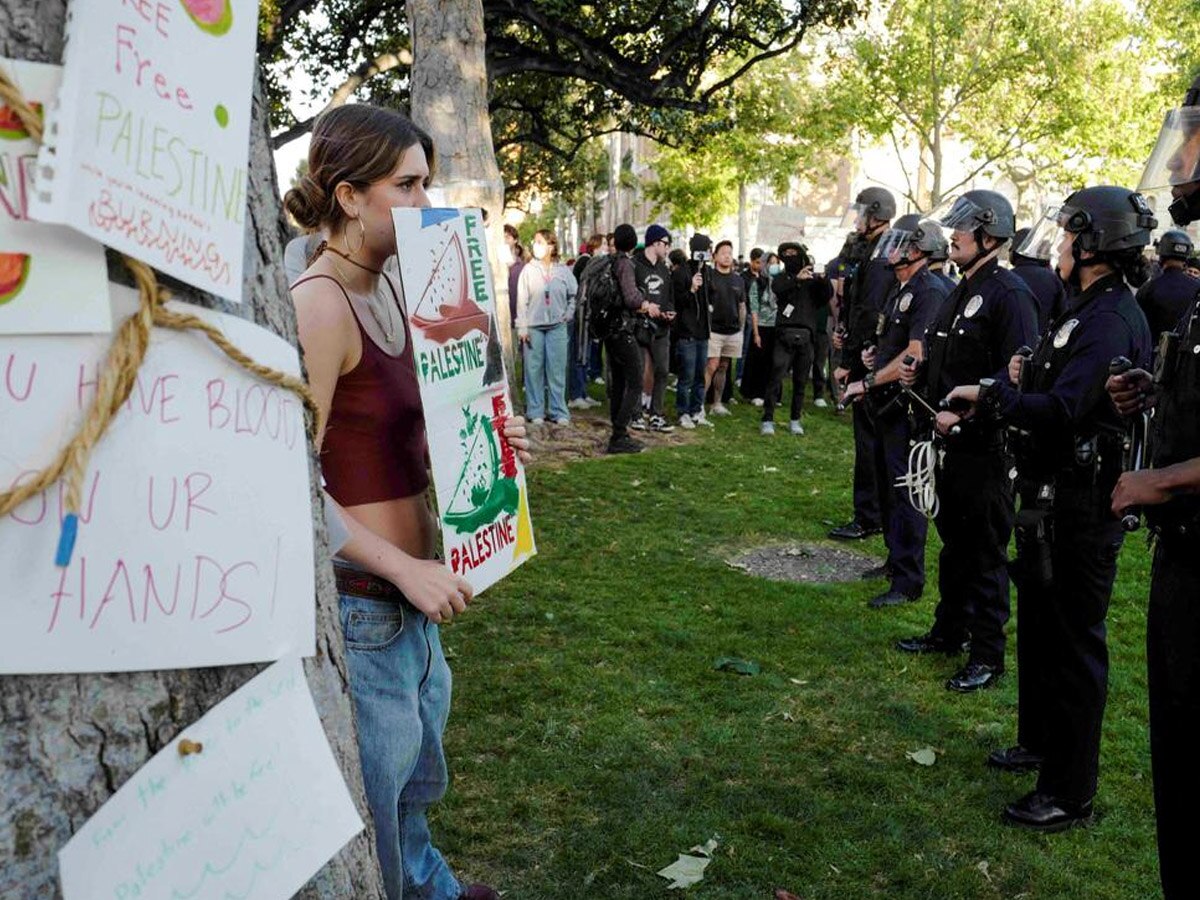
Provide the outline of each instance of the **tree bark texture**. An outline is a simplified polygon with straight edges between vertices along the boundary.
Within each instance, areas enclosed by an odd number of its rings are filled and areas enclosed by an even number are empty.
[[[489,212],[488,243],[497,299],[497,322],[512,397],[517,397],[507,276],[510,260],[502,259],[497,250],[504,247],[500,215],[504,208],[504,184],[495,155],[488,106],[488,79],[483,6],[481,0],[408,0],[406,7],[413,49],[411,80],[411,118],[431,136],[436,154],[435,184],[442,191],[447,205],[455,207],[481,207]]]
[[[79,827],[144,763],[185,728],[263,668],[250,666],[103,675],[0,676],[0,898],[7,900],[43,900],[60,896],[56,853]],[[337,604],[321,510],[316,460],[313,454],[310,481],[317,538],[317,656],[304,662],[307,678],[330,743],[368,830],[353,840],[297,895],[306,898],[381,898],[383,894],[362,787]],[[287,236],[267,136],[266,110],[261,90],[255,92],[248,191],[249,202],[245,256],[245,303],[234,306],[180,284],[170,284],[175,298],[247,318],[296,344],[296,322],[282,271],[283,246]],[[0,54],[11,59],[60,62],[66,0],[0,0]],[[131,283],[120,262],[110,253],[110,278]]]

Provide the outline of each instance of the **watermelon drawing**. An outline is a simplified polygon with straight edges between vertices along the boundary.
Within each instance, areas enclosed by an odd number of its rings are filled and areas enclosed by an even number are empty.
[[[5,104],[0,107],[0,138],[11,140],[22,140],[30,138],[29,134],[11,107]],[[31,102],[30,105],[40,118],[44,118],[43,105],[39,102]]]
[[[214,36],[221,36],[228,32],[232,24],[233,18],[231,0],[180,0],[181,4],[192,20],[200,29]]]
[[[480,330],[486,337],[490,332],[490,316],[470,298],[466,259],[458,233],[452,233],[449,241],[432,252],[436,259],[427,284],[411,316],[412,323],[422,330],[428,339],[443,345],[449,341],[461,339],[474,330]]]
[[[30,255],[17,253],[0,253],[0,306],[16,298],[27,280],[30,269]]]
[[[463,411],[465,424],[460,434],[465,457],[457,482],[443,515],[444,523],[459,533],[471,533],[497,520],[502,513],[515,514],[519,501],[519,489],[514,478],[503,478],[496,436],[490,420],[466,407]]]

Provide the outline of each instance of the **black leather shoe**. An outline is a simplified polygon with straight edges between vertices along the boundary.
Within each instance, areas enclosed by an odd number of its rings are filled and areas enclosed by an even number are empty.
[[[611,439],[607,449],[607,454],[620,454],[639,453],[644,449],[644,445],[628,436]]]
[[[992,751],[987,758],[987,766],[1018,774],[1036,771],[1042,763],[1042,756],[1019,745]]]
[[[1091,801],[1079,803],[1058,798],[1036,791],[1032,791],[1006,807],[1002,817],[1009,823],[1041,832],[1057,832],[1077,826],[1086,826],[1092,822],[1093,806]]]
[[[1004,671],[1002,666],[995,666],[974,662],[970,662],[946,682],[946,689],[964,693],[972,692],[992,686],[999,678]]]
[[[864,570],[859,577],[863,580],[874,580],[891,577],[891,568],[886,562],[880,565]]]
[[[834,528],[827,532],[830,538],[845,540],[860,540],[881,532],[881,528],[877,526],[867,526],[855,520]]]
[[[895,645],[898,650],[910,653],[940,653],[950,655],[954,655],[966,652],[969,648],[969,642],[965,640],[952,640],[937,636],[930,632],[925,634],[904,639],[897,641]]]
[[[868,602],[868,606],[873,609],[878,609],[886,607],[899,606],[916,601],[919,598],[894,590],[890,590],[873,598]]]

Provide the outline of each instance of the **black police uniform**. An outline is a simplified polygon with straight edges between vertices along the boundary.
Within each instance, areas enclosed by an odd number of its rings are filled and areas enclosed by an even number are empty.
[[[947,294],[953,292],[959,284],[953,279],[941,268],[936,270],[931,270],[931,274],[945,287]]]
[[[1035,259],[1030,259],[1014,255],[1012,262],[1012,272],[1027,284],[1037,303],[1037,319],[1038,335],[1045,334],[1049,324],[1060,316],[1066,304],[1066,290],[1058,274],[1051,269],[1048,263]]]
[[[1136,299],[1147,319],[1152,337],[1156,342],[1164,332],[1173,331],[1186,311],[1197,290],[1197,282],[1181,268],[1163,269],[1160,275],[1145,283],[1137,292]]]
[[[1200,715],[1200,496],[1176,496],[1167,503],[1144,508],[1146,520],[1157,537],[1153,558],[1147,625],[1147,649],[1151,756],[1162,886],[1167,900],[1194,896],[1196,877],[1194,872],[1196,811],[1200,806],[1200,776],[1193,730]],[[1174,332],[1164,340],[1155,376],[1160,388],[1151,444],[1152,465],[1158,469],[1200,456],[1200,294],[1193,286],[1193,299]]]
[[[875,426],[875,478],[879,488],[892,589],[913,598],[921,596],[925,581],[924,555],[928,521],[908,500],[907,489],[896,486],[897,479],[906,476],[914,429],[909,406],[895,381],[870,390],[866,402],[872,403]],[[876,338],[875,369],[880,370],[903,353],[911,341],[921,339],[930,323],[935,319],[947,294],[944,284],[923,266],[909,281],[894,287],[879,320]]]
[[[978,414],[962,422],[960,434],[946,436],[936,477],[939,510],[935,522],[943,543],[939,561],[939,599],[930,636],[952,647],[970,635],[970,661],[1003,669],[1005,641],[1004,626],[1009,616],[1007,548],[1013,525],[1014,506],[1001,424]],[[955,387],[978,383],[982,378],[1005,377],[1009,361],[1018,348],[1036,342],[1036,308],[1033,296],[1022,281],[991,258],[970,277],[963,279],[942,305],[941,313],[926,334],[926,396],[934,407]]]
[[[1106,701],[1108,665],[1105,621],[1124,531],[1111,512],[1111,493],[1121,472],[1121,449],[1124,427],[1104,392],[1111,360],[1122,355],[1141,367],[1149,362],[1152,344],[1145,320],[1120,274],[1109,274],[1092,284],[1052,323],[1023,371],[1021,391],[1005,380],[995,385],[995,410],[1018,434],[1013,437],[1021,505],[1017,518],[1017,558],[1011,569],[1020,603],[1017,640],[1019,691],[1018,744],[1042,758],[1036,791],[1080,806],[1091,801],[1096,790],[1102,718]]]
[[[860,380],[867,372],[861,361],[861,353],[865,345],[873,340],[878,317],[895,282],[894,274],[884,259],[871,259],[883,230],[872,240],[860,238],[851,244],[850,253],[845,259],[847,271],[843,293],[847,336],[841,354],[842,366],[848,369],[850,381]],[[857,402],[852,406],[855,443],[855,456],[853,486],[854,520],[865,528],[877,529],[882,526],[880,503],[880,487],[875,480],[874,453],[874,427],[867,404]]]

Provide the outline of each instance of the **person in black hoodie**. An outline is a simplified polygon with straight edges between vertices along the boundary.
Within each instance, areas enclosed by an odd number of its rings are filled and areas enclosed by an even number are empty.
[[[1016,248],[1022,247],[1029,233],[1029,228],[1018,229],[1013,238],[1009,257],[1013,273],[1027,284],[1037,303],[1037,319],[1038,335],[1043,334],[1050,322],[1058,318],[1066,307],[1066,291],[1062,281],[1050,266],[1050,248],[1047,242],[1041,241],[1024,249],[1024,253],[1018,253]]]
[[[694,259],[689,261],[685,256],[676,267],[672,275],[672,290],[676,315],[674,326],[678,372],[676,407],[681,428],[692,429],[697,424],[709,424],[704,413],[704,397],[706,382],[707,351],[709,338],[709,309],[702,270],[704,262]],[[690,240],[694,256],[708,254],[711,243],[705,235],[697,234]]]
[[[610,399],[610,411],[612,422],[612,434],[607,450],[609,454],[641,452],[643,445],[629,436],[628,427],[639,406],[642,381],[642,353],[633,333],[633,316],[640,312],[655,318],[659,316],[659,308],[645,299],[637,287],[635,271],[630,255],[637,243],[637,233],[630,224],[621,224],[614,230],[614,244],[617,254],[613,264],[619,288],[619,300],[625,313],[605,339],[605,348],[609,356],[611,370]]]
[[[832,295],[832,289],[825,277],[814,275],[812,259],[803,245],[795,242],[785,242],[779,245],[778,253],[785,271],[776,275],[770,285],[775,298],[775,339],[772,354],[771,376],[765,394],[761,430],[763,434],[774,434],[774,410],[783,380],[790,367],[792,372],[792,393],[790,413],[790,430],[792,434],[803,435],[801,416],[806,381],[812,368],[818,308],[827,306]]]

